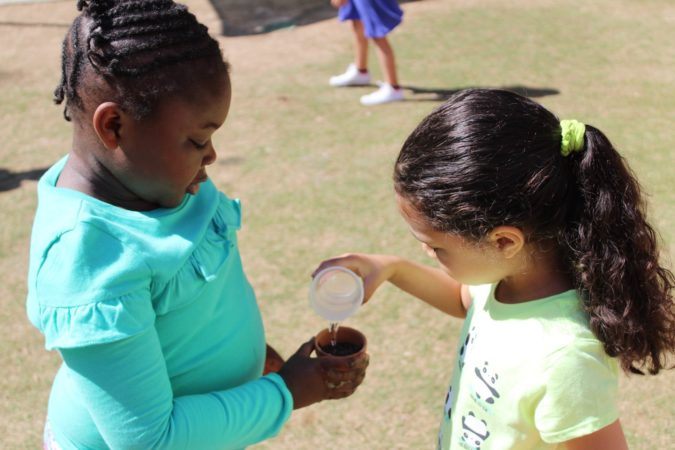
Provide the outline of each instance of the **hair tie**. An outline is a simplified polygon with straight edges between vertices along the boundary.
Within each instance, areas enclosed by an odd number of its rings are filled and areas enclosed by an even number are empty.
[[[580,151],[584,148],[585,125],[577,120],[560,120],[561,132],[561,155],[564,157],[568,156],[570,153]]]

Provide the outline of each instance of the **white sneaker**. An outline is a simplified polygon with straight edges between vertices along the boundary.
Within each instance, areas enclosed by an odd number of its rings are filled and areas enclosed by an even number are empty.
[[[329,84],[334,87],[357,86],[362,85],[366,85],[370,84],[370,77],[369,73],[361,73],[354,64],[350,64],[344,73],[339,75],[333,76],[329,79]]]
[[[383,83],[378,90],[372,93],[362,96],[360,100],[361,104],[367,106],[372,106],[392,102],[404,100],[403,92],[401,88],[396,89],[387,83]]]

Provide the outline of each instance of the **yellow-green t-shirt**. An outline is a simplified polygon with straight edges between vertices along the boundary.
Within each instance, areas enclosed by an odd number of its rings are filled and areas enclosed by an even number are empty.
[[[443,450],[478,449],[484,450],[531,449],[557,449],[562,442],[597,431],[618,419],[617,404],[618,366],[616,360],[605,353],[602,344],[590,331],[587,315],[581,310],[581,301],[575,291],[571,290],[547,298],[515,304],[507,304],[497,301],[494,296],[495,284],[470,287],[472,301],[460,337],[452,381],[446,397],[439,435],[439,448]]]

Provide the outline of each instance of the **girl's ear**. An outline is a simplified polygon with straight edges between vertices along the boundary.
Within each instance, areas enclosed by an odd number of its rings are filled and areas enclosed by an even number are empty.
[[[507,259],[513,258],[515,256],[522,250],[525,244],[525,237],[523,233],[519,228],[511,226],[498,226],[489,233],[489,241],[495,248],[499,252]]]
[[[124,118],[124,114],[119,105],[113,102],[106,102],[99,105],[94,112],[92,120],[93,127],[99,139],[107,149],[112,150],[119,146],[120,132]]]

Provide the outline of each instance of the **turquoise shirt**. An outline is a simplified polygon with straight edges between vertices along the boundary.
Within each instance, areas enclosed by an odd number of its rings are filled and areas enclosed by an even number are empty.
[[[66,161],[64,157],[41,178],[38,188],[38,204],[31,241],[27,310],[31,322],[45,335],[46,349],[58,349],[64,361],[55,378],[49,402],[48,419],[56,440],[63,448],[114,449],[133,448],[238,449],[276,435],[293,410],[292,398],[283,380],[276,373],[262,377],[266,348],[262,321],[252,288],[243,271],[236,239],[241,217],[238,201],[226,198],[210,181],[203,183],[197,195],[186,195],[179,207],[142,212],[124,210],[73,190],[54,187]]]

